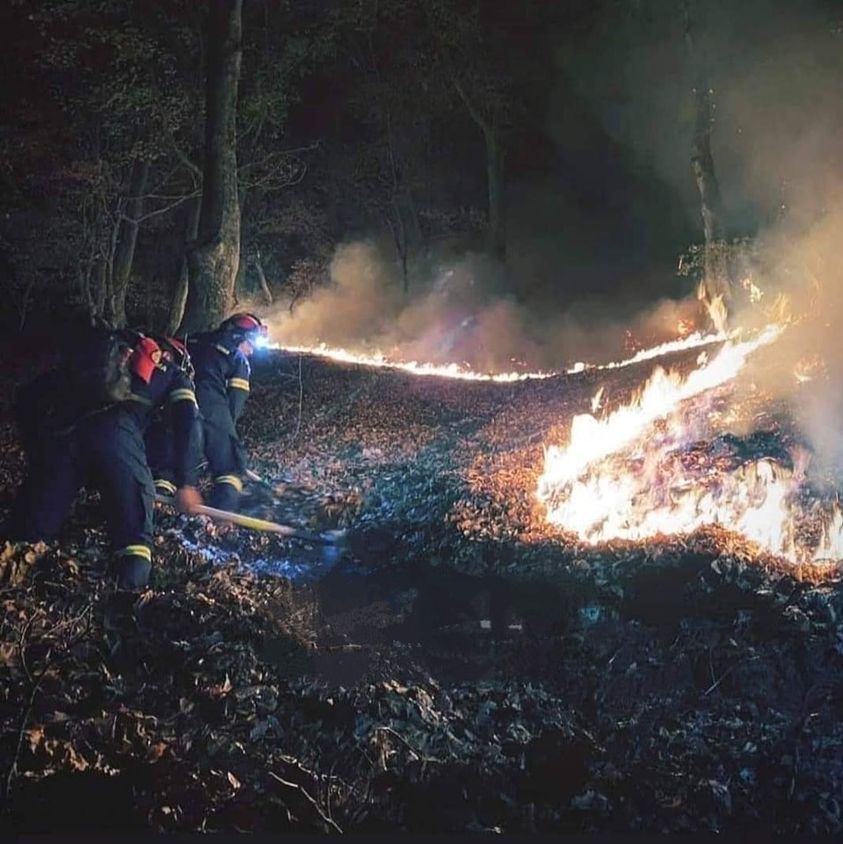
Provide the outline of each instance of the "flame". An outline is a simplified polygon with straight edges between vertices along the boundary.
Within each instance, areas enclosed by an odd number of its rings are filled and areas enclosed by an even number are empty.
[[[677,332],[680,338],[686,337],[694,331],[694,323],[690,320],[684,319],[680,319],[677,324]]]
[[[432,376],[473,381],[504,383],[550,378],[564,374],[577,374],[587,370],[604,370],[624,367],[676,352],[692,350],[726,341],[730,336],[723,332],[704,334],[699,331],[687,336],[665,342],[654,347],[640,350],[630,357],[622,360],[599,364],[579,362],[564,370],[532,371],[514,371],[498,373],[479,372],[456,363],[441,364],[395,359],[380,351],[358,352],[340,347],[333,347],[323,343],[311,346],[289,346],[276,343],[268,343],[266,347],[294,354],[307,354],[356,365],[397,370],[420,376]]]
[[[741,281],[741,285],[747,292],[749,297],[750,303],[757,304],[764,297],[764,291],[753,282],[752,278],[748,276]]]
[[[823,528],[822,536],[813,557],[813,561],[818,562],[826,560],[838,560],[843,559],[843,513],[838,505],[835,505],[831,519]]]
[[[552,371],[538,371],[495,373],[484,373],[475,371],[456,363],[438,364],[424,362],[395,360],[380,352],[360,353],[339,347],[331,347],[325,344],[320,344],[313,346],[285,346],[276,343],[270,347],[290,353],[308,354],[340,362],[364,366],[398,370],[421,376],[433,376],[474,381],[486,381],[506,383],[535,379],[547,379],[560,373]]]
[[[736,336],[736,332],[729,333],[721,332],[704,334],[700,332],[696,332],[685,337],[665,342],[654,347],[640,350],[630,358],[619,361],[602,364],[590,364],[581,362],[566,370],[566,374],[575,374],[587,370],[605,370],[621,368],[681,351],[687,351],[723,342]]]
[[[802,479],[802,474],[767,457],[746,463],[731,473],[709,471],[698,478],[700,466],[686,468],[682,454],[708,419],[708,403],[699,398],[736,377],[753,351],[776,340],[784,328],[771,325],[752,340],[726,343],[714,358],[701,354],[698,367],[685,376],[658,368],[636,398],[600,420],[586,413],[573,418],[568,446],[547,447],[537,493],[551,525],[577,534],[584,542],[595,543],[614,538],[638,540],[654,536],[690,532],[705,524],[719,524],[742,534],[768,550],[791,560],[824,559],[843,551],[843,520],[837,507],[827,520],[818,546],[811,553],[797,542],[799,514],[792,504]]]

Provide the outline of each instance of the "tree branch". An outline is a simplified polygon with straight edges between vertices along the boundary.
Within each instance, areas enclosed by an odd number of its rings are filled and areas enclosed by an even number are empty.
[[[343,831],[335,821],[328,816],[313,797],[299,784],[285,780],[270,770],[269,775],[275,780],[285,787],[298,791],[310,804],[315,810],[326,825],[339,834],[343,834]]]

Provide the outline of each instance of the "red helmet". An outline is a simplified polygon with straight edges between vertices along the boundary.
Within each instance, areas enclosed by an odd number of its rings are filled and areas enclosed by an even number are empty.
[[[259,338],[267,337],[267,328],[258,317],[248,313],[237,313],[228,318],[221,324],[220,329],[229,333],[238,343],[243,340],[247,340],[253,343]]]
[[[128,361],[130,370],[132,371],[147,384],[151,381],[152,376],[162,357],[162,351],[158,344],[153,338],[139,334]]]
[[[161,336],[155,338],[164,354],[164,357],[171,361],[175,366],[186,373],[192,379],[194,376],[194,369],[186,346],[183,341],[171,337]]]

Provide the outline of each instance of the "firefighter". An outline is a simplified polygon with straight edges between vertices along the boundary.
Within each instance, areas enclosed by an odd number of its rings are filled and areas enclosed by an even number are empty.
[[[256,316],[245,313],[238,313],[228,318],[214,331],[200,335],[190,341],[189,346],[195,369],[196,392],[202,423],[204,453],[213,477],[212,506],[232,512],[237,510],[243,488],[241,476],[246,470],[244,451],[236,429],[237,423],[249,394],[251,369],[249,359],[267,333],[267,329]]]
[[[156,341],[142,335],[133,335],[124,356],[127,390],[125,398],[91,409],[77,399],[80,391],[78,374],[69,369],[47,373],[25,388],[19,395],[17,413],[18,423],[27,426],[28,473],[14,507],[8,531],[13,539],[30,541],[55,539],[81,485],[89,483],[100,492],[110,538],[114,547],[118,589],[138,590],[148,586],[152,566],[153,484],[144,446],[144,431],[155,409],[163,403],[171,404],[176,443],[176,505],[185,513],[201,502],[189,456],[195,452],[198,429],[197,403],[193,386],[183,371],[165,360]],[[93,380],[98,369],[91,369]]]
[[[155,495],[170,497],[175,495],[178,487],[176,482],[177,446],[175,441],[171,405],[160,406],[153,415],[145,433],[145,441],[148,463],[152,472]],[[150,335],[159,345],[164,360],[182,372],[193,386],[195,374],[186,345],[178,339],[159,335]],[[184,455],[184,460],[190,460],[193,474],[197,473],[201,460],[201,436],[197,436],[191,443],[193,453]]]

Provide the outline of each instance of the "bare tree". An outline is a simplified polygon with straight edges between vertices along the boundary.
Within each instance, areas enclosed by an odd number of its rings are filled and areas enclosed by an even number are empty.
[[[116,243],[110,268],[108,289],[103,314],[110,323],[116,326],[126,326],[126,297],[131,277],[140,219],[143,212],[144,196],[149,170],[149,161],[134,159],[129,184],[128,196],[121,201],[119,218],[116,222]]]

